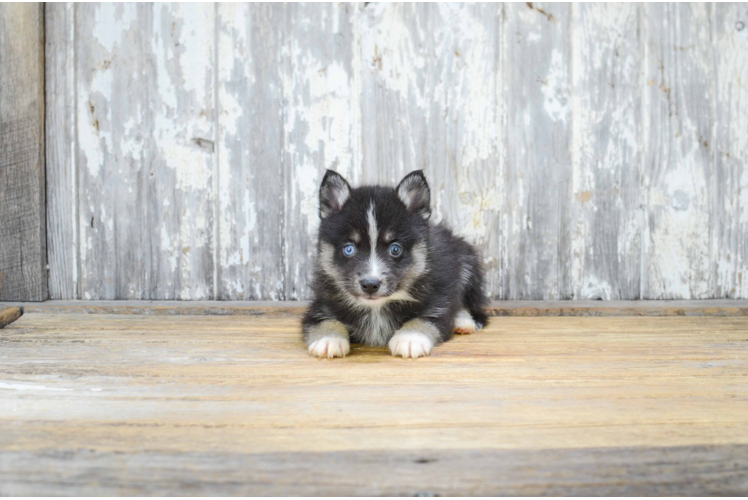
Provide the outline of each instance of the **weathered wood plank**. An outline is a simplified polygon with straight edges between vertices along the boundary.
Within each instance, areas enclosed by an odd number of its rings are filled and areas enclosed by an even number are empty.
[[[150,242],[158,225],[149,215],[149,185],[156,174],[152,169],[150,146],[152,139],[151,109],[149,91],[153,70],[149,66],[148,49],[144,42],[152,39],[152,12],[149,6],[142,4],[95,4],[75,5],[75,40],[77,164],[76,168],[79,181],[78,199],[79,273],[79,298],[86,299],[149,298],[151,261]]]
[[[487,269],[487,293],[497,296],[501,263],[499,207],[502,194],[502,133],[503,100],[501,92],[501,48],[503,9],[500,4],[482,5],[412,5],[372,4],[361,10],[362,132],[365,146],[363,180],[394,185],[408,172],[415,169],[424,169],[432,188],[432,221],[446,221],[456,232],[482,248]]]
[[[153,4],[152,33],[144,38],[150,42],[149,61],[155,65],[147,95],[152,104],[149,118],[153,139],[148,152],[151,156],[151,175],[148,190],[151,211],[149,218],[155,226],[150,239],[152,267],[149,273],[150,287],[147,291],[147,298],[193,300],[214,298],[214,216],[216,211],[215,118],[215,5],[203,3],[181,4]],[[141,257],[128,251],[127,258],[136,261]]]
[[[572,67],[573,81],[571,106],[573,111],[571,149],[573,169],[572,225],[571,229],[572,251],[570,255],[574,298],[611,300],[638,298],[640,294],[642,200],[640,192],[641,158],[640,148],[641,96],[640,6],[633,4],[574,4],[572,8]]]
[[[285,297],[283,233],[284,213],[284,184],[285,168],[282,150],[283,138],[283,84],[280,63],[285,8],[281,5],[255,4],[222,4],[217,6],[217,69],[218,185],[217,298],[224,300],[279,300]]]
[[[359,11],[358,28],[360,33],[361,111],[361,130],[363,145],[362,157],[363,167],[359,181],[363,184],[379,183],[394,185],[409,171],[429,167],[429,147],[427,143],[428,103],[429,83],[427,73],[427,64],[434,62],[434,56],[430,54],[427,27],[429,13],[434,6],[423,4],[404,4],[370,3]]]
[[[571,269],[570,216],[572,177],[570,144],[571,138],[571,68],[570,35],[571,10],[569,4],[522,4],[506,4],[506,12],[504,82],[507,106],[506,166],[504,176],[503,216],[507,222],[504,231],[506,235],[506,275],[501,298],[516,299],[566,299],[572,297]]]
[[[748,462],[748,399],[745,318],[500,318],[475,335],[459,337],[435,349],[432,356],[409,362],[391,357],[383,348],[356,346],[346,359],[318,360],[307,356],[296,318],[190,317],[26,314],[0,332],[0,340],[8,356],[0,358],[0,445],[1,494],[40,494],[57,484],[69,494],[199,492],[216,494],[247,491],[317,493],[385,493],[488,494],[494,492],[675,494],[744,492]],[[393,465],[403,462],[404,474],[392,474]]]
[[[713,169],[715,87],[713,49],[711,38],[712,15],[707,4],[649,4],[644,6],[645,20],[645,73],[643,147],[644,156],[643,185],[647,207],[646,222],[643,229],[642,299],[693,299],[713,297],[714,283],[711,238],[712,225],[710,200]]]
[[[213,297],[213,100],[213,7],[199,4],[179,5],[92,4],[78,7],[76,24],[79,164],[81,182],[80,203],[81,298],[100,299],[124,298],[203,299]]]
[[[0,99],[0,300],[44,300],[48,297],[47,272],[45,198],[44,93],[44,12],[42,3],[2,3],[0,7]]]
[[[355,80],[353,73],[353,61],[356,44],[354,39],[352,18],[359,5],[337,4],[287,4],[283,34],[284,38],[281,54],[284,107],[282,115],[284,136],[283,149],[285,208],[283,230],[285,276],[285,298],[291,300],[309,298],[311,293],[308,284],[311,275],[319,221],[318,212],[318,196],[319,184],[326,168],[334,169],[350,178],[356,167],[358,141],[354,121],[356,117]]]
[[[433,221],[444,220],[457,233],[482,250],[486,274],[486,293],[493,297],[502,297],[500,283],[505,264],[502,243],[502,229],[499,211],[503,197],[504,149],[504,95],[502,91],[503,57],[503,6],[499,4],[433,4],[428,7],[417,27],[426,34],[427,57],[424,68],[426,91],[423,119],[426,129],[425,147],[429,156],[425,170],[432,189]]]
[[[748,114],[744,110],[748,109],[748,33],[748,4],[714,4],[715,16],[713,37],[716,72],[716,103],[714,145],[711,151],[714,158],[714,166],[712,200],[712,264],[714,271],[714,288],[713,297],[748,298],[748,133]]]
[[[548,450],[449,450],[314,452],[300,453],[234,454],[141,452],[136,455],[86,450],[67,451],[0,451],[0,469],[4,478],[0,493],[5,496],[113,495],[216,496],[542,496],[743,496],[748,488],[748,447],[744,445],[702,446],[683,447],[637,447]],[[190,478],[185,478],[185,470],[190,470]]]
[[[47,204],[46,208],[49,272],[49,294],[51,299],[78,299],[78,196],[76,127],[75,122],[76,91],[75,84],[75,5],[71,3],[47,3],[45,7],[45,25],[46,161]]]

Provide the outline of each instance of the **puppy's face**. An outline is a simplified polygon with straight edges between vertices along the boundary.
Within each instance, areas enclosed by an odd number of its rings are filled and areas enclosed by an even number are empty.
[[[414,282],[427,271],[427,244],[430,191],[421,170],[414,172],[405,177],[397,188],[371,187],[351,188],[345,179],[335,172],[328,171],[320,187],[320,265],[323,272],[330,277],[347,300],[361,306],[376,307],[393,300],[412,300],[409,291]]]

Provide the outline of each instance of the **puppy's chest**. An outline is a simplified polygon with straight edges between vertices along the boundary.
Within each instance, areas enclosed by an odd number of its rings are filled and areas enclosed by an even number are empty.
[[[367,345],[382,346],[386,345],[396,331],[402,325],[402,321],[385,310],[372,310],[361,316],[351,327],[351,335],[354,342]]]

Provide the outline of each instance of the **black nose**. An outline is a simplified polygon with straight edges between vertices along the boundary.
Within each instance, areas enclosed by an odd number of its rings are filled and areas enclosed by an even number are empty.
[[[376,292],[380,287],[381,281],[375,278],[366,278],[362,280],[361,279],[360,284],[363,291],[368,294],[372,294]]]

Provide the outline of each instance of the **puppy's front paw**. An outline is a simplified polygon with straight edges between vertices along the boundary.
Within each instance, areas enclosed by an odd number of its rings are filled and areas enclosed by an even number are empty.
[[[433,341],[426,335],[417,331],[400,330],[392,338],[388,344],[388,346],[393,356],[401,356],[404,358],[411,358],[415,359],[422,356],[428,356],[434,345]]]
[[[308,346],[309,354],[322,358],[345,357],[350,351],[350,344],[348,339],[336,336],[327,336],[313,342]]]

